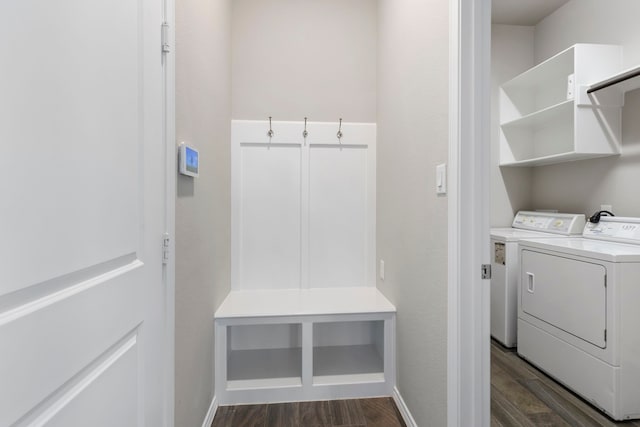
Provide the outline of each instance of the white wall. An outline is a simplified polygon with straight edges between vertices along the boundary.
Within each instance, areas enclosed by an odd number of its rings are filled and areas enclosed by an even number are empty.
[[[377,280],[378,288],[397,306],[397,348],[398,388],[418,424],[424,426],[446,426],[447,398],[446,370],[447,361],[447,197],[437,197],[435,191],[435,166],[446,161],[448,150],[448,2],[444,0],[378,0],[378,78],[377,247],[378,259],[385,259],[385,281]]]
[[[337,121],[340,117],[349,122],[375,122],[376,108],[376,0],[371,0],[233,0],[232,27],[233,119],[266,119],[271,115],[276,120],[301,120],[306,116],[313,121]]]
[[[627,93],[622,122],[622,156],[574,162],[535,168],[533,172],[533,203],[540,208],[556,208],[563,211],[591,213],[599,208],[601,204],[612,204],[615,214],[627,216],[640,216],[640,200],[637,196],[637,186],[640,181],[640,125],[638,119],[640,112],[640,91]],[[539,62],[571,45],[580,42],[621,44],[624,50],[624,68],[640,64],[640,32],[637,27],[640,14],[640,0],[572,0],[553,14],[547,17],[535,27],[535,60]]]
[[[200,177],[195,179],[179,176],[178,180],[176,210],[176,300],[175,363],[175,426],[180,427],[201,426],[213,396],[213,321],[214,311],[229,291],[230,277],[230,36],[231,0],[181,0],[176,3],[176,116],[177,140],[190,142],[200,149],[201,164]]]
[[[491,202],[490,225],[494,227],[509,227],[517,210],[531,209],[532,172],[530,168],[499,167],[500,144],[499,89],[500,85],[530,68],[534,65],[534,26],[492,25],[491,63]]]

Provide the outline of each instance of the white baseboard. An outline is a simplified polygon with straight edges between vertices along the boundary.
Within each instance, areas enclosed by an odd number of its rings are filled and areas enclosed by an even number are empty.
[[[202,427],[211,427],[212,424],[217,410],[218,408],[218,401],[216,396],[214,396],[211,403],[205,418],[203,422]]]
[[[401,415],[404,420],[407,427],[419,427],[410,412],[401,395],[397,387],[393,387],[393,398],[399,411],[400,411]]]

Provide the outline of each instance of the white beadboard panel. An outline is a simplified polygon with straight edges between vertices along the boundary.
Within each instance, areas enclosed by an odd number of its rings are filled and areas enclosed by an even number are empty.
[[[367,264],[367,222],[368,218],[367,201],[367,146],[348,146],[344,148],[335,145],[312,145],[310,150],[309,171],[309,287],[363,286],[367,284],[366,270]]]
[[[375,286],[375,276],[376,180],[376,125],[371,123],[343,123],[341,128],[342,138],[336,138],[340,123],[310,123],[308,127],[309,135],[307,139],[309,152],[308,183],[308,252],[302,255],[308,257],[308,288]]]
[[[295,288],[299,286],[300,276],[300,168],[300,145],[283,145],[267,146],[249,143],[240,147],[241,164],[240,223],[240,289],[251,289]]]
[[[375,151],[376,125],[364,123],[329,123],[307,122],[308,137],[303,136],[305,122],[232,121],[232,290],[243,290],[375,286]],[[336,137],[340,128],[343,138]],[[271,128],[273,137],[267,136]]]

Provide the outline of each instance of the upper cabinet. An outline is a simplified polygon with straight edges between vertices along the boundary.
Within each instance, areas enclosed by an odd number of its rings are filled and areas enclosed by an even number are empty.
[[[503,84],[500,89],[500,166],[536,166],[619,154],[620,148],[622,96],[618,93],[586,93],[591,85],[620,71],[622,60],[622,50],[619,45],[576,44]]]

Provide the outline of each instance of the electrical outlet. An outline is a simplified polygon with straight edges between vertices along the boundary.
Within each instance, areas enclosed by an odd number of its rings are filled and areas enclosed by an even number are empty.
[[[607,210],[605,211],[613,212],[612,207],[612,205],[604,204],[600,206],[600,210]]]
[[[379,275],[381,280],[384,281],[385,277],[385,267],[384,260],[380,260],[379,265]]]

